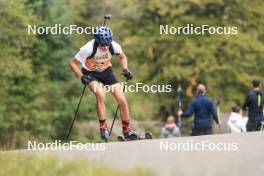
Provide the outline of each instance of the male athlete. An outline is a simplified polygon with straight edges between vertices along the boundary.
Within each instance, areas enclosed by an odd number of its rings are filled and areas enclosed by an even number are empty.
[[[91,91],[95,94],[96,98],[96,107],[100,125],[99,126],[101,134],[102,139],[108,140],[109,134],[106,122],[106,113],[104,101],[105,101],[105,92],[103,88],[99,84],[100,82],[105,85],[111,86],[111,92],[118,104],[120,108],[120,115],[122,120],[123,130],[124,137],[129,140],[134,140],[138,139],[138,134],[130,129],[129,122],[129,111],[127,103],[124,94],[120,89],[120,84],[113,73],[112,68],[111,62],[112,55],[116,55],[119,59],[121,67],[123,74],[128,80],[133,78],[133,74],[129,71],[126,56],[123,52],[120,45],[111,39],[113,35],[110,28],[106,26],[101,26],[97,28],[97,29],[93,39],[80,48],[80,50],[70,62],[70,67],[74,72],[81,80],[84,85],[88,85]],[[78,68],[78,63],[81,63],[83,69]]]

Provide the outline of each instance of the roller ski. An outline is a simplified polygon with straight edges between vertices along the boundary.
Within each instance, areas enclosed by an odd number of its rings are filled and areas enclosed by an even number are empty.
[[[141,140],[148,139],[152,139],[152,134],[150,132],[146,132],[145,135],[146,136],[141,136],[134,131],[133,130],[129,130],[129,132],[128,133],[124,133],[122,137],[121,135],[117,137],[117,140],[120,141],[126,141]]]

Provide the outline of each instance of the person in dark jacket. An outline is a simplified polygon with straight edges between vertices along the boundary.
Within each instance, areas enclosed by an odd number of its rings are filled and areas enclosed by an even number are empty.
[[[263,94],[260,90],[261,84],[259,80],[253,80],[252,83],[253,90],[246,96],[245,101],[243,106],[243,110],[248,110],[248,121],[246,127],[248,132],[249,131],[259,131],[261,127],[261,122],[264,122],[263,110],[264,98]]]
[[[192,131],[191,135],[193,136],[204,135],[212,134],[211,117],[215,120],[216,124],[219,124],[217,113],[217,112],[213,103],[205,94],[206,94],[206,89],[205,85],[201,84],[200,83],[197,87],[196,91],[197,95],[192,101],[189,106],[188,111],[184,112],[180,111],[178,113],[179,116],[184,117],[190,117],[194,112],[195,118],[194,116]]]

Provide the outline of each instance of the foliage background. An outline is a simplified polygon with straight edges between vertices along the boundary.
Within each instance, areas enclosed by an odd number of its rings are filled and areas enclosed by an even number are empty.
[[[135,79],[130,83],[142,82],[146,84],[172,84],[174,92],[168,93],[156,94],[144,93],[127,93],[132,118],[139,120],[151,120],[155,119],[162,121],[169,114],[176,114],[177,109],[176,94],[176,88],[178,84],[182,85],[185,92],[185,108],[194,94],[195,85],[200,82],[207,85],[209,96],[213,99],[220,99],[224,110],[228,111],[230,106],[243,104],[244,97],[250,88],[251,79],[262,79],[264,71],[263,61],[264,23],[264,1],[260,0],[155,0],[148,1],[132,0],[125,1],[119,0],[108,1],[81,0],[0,0],[0,49],[0,146],[12,148],[25,146],[27,140],[44,140],[65,139],[82,87],[80,80],[75,77],[68,65],[69,61],[75,54],[92,36],[82,35],[27,35],[27,25],[52,26],[57,23],[66,26],[73,24],[81,26],[96,26],[102,23],[103,14],[110,13],[114,16],[109,23],[114,33],[115,40],[121,44],[129,60],[129,66],[135,75]],[[200,25],[207,24],[213,26],[238,26],[239,35],[159,35],[159,24],[174,26],[184,26],[188,24]],[[94,106],[95,98],[88,92],[79,113],[79,122],[96,120],[96,112]],[[113,115],[116,105],[109,95],[106,102],[109,118]],[[115,73],[122,81],[118,61],[115,57],[113,61]],[[72,138],[78,138],[78,129],[74,128]]]

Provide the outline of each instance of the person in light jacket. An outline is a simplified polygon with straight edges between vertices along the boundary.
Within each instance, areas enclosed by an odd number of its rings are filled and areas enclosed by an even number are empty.
[[[232,107],[232,111],[230,115],[229,119],[227,123],[231,133],[237,133],[246,132],[246,127],[247,119],[242,117],[242,111],[240,107]]]
[[[168,116],[166,123],[162,129],[161,132],[161,138],[166,138],[177,137],[181,136],[181,132],[179,127],[176,125],[174,116],[170,115],[171,116]]]

